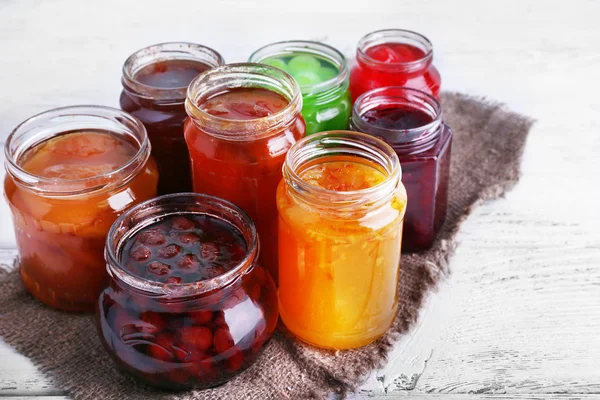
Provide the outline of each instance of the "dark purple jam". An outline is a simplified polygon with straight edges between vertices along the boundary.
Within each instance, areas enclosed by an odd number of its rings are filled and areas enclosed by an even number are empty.
[[[418,128],[426,125],[432,122],[433,118],[428,114],[414,107],[400,106],[385,106],[378,108],[369,110],[361,115],[361,119],[380,128],[395,130],[405,130]]]

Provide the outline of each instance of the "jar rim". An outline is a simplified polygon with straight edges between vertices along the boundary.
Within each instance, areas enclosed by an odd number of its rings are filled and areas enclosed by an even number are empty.
[[[150,45],[137,50],[128,57],[124,63],[122,69],[122,85],[125,91],[143,99],[164,101],[168,103],[182,103],[185,101],[188,85],[170,88],[163,88],[142,83],[136,77],[137,73],[143,68],[158,62],[178,60],[184,60],[197,62],[206,65],[210,68],[220,66],[225,64],[224,58],[215,50],[209,47],[194,42],[166,42]]]
[[[218,197],[205,194],[187,192],[163,195],[140,203],[130,208],[117,218],[108,232],[105,248],[105,258],[109,275],[138,290],[172,298],[193,296],[209,292],[227,285],[253,266],[259,255],[259,240],[255,225],[247,213],[233,203]],[[244,237],[247,247],[245,256],[235,267],[222,274],[210,279],[186,283],[165,283],[153,281],[136,275],[129,271],[124,267],[120,256],[126,241],[142,229],[154,223],[162,220],[172,215],[184,215],[187,214],[211,215],[224,221],[240,231]],[[229,219],[215,214],[221,211],[226,212]],[[137,217],[141,221],[134,221]]]
[[[353,106],[351,121],[354,128],[361,132],[370,134],[381,138],[393,146],[397,144],[408,146],[416,144],[422,144],[436,139],[439,133],[439,128],[442,124],[443,120],[442,104],[434,97],[428,93],[417,89],[399,86],[388,86],[370,90],[364,93],[357,98]],[[425,125],[408,129],[397,129],[381,127],[375,124],[369,122],[362,118],[366,111],[376,108],[379,104],[376,100],[382,101],[387,100],[385,104],[406,105],[427,113],[433,120]],[[390,140],[390,135],[402,133],[404,140],[395,142]]]
[[[287,41],[281,41],[268,44],[258,49],[251,54],[248,61],[260,63],[266,59],[274,56],[298,53],[308,53],[317,55],[325,58],[338,68],[338,73],[333,77],[327,80],[315,84],[303,85],[299,85],[302,94],[312,94],[324,92],[341,85],[349,79],[349,70],[346,58],[339,50],[327,44],[315,41],[299,40],[289,40]]]
[[[369,65],[379,68],[390,70],[390,69],[407,71],[408,72],[420,70],[430,63],[433,57],[433,47],[432,43],[428,38],[421,34],[410,30],[400,29],[384,29],[368,33],[359,40],[357,48],[357,59]],[[375,59],[367,54],[367,50],[376,45],[385,44],[388,43],[407,43],[415,45],[425,53],[420,59],[404,62],[386,62]]]
[[[116,183],[114,177],[122,175],[126,175],[120,185],[128,182],[146,163],[150,156],[151,146],[145,127],[141,121],[127,112],[112,107],[96,105],[75,105],[55,108],[41,112],[25,120],[15,127],[6,140],[4,148],[6,170],[16,183],[24,186],[31,190],[51,195],[71,195],[86,194],[103,189]],[[138,149],[129,161],[114,170],[90,177],[74,179],[50,178],[41,176],[28,172],[19,165],[19,158],[34,146],[67,132],[100,129],[113,133],[123,134],[115,129],[94,126],[96,121],[80,121],[76,128],[67,129],[66,124],[76,124],[79,117],[90,117],[108,121],[116,126],[119,125],[128,135],[134,139]],[[33,132],[33,137],[28,140],[19,142],[19,135],[25,135]],[[97,184],[90,186],[90,182],[98,180]],[[55,119],[56,126],[50,126]]]
[[[335,211],[343,212],[368,204],[377,203],[392,193],[401,181],[402,173],[401,166],[396,152],[385,142],[373,136],[355,131],[335,130],[309,135],[293,144],[287,154],[283,169],[284,178],[288,184],[308,202],[313,198],[323,202],[330,203]],[[337,191],[323,188],[304,181],[298,173],[299,167],[309,161],[322,157],[328,156],[332,153],[338,154],[344,152],[359,157],[365,158],[378,164],[386,170],[387,175],[383,181],[374,186],[365,189],[346,191]],[[340,146],[347,146],[347,150],[340,150]]]
[[[202,72],[189,84],[185,105],[188,116],[197,124],[201,125],[202,130],[213,136],[226,140],[243,141],[250,139],[258,139],[276,134],[279,129],[290,125],[300,112],[302,105],[302,96],[299,86],[292,76],[282,70],[268,65],[256,63],[231,63]],[[288,104],[282,109],[268,116],[244,120],[235,120],[213,115],[205,111],[200,107],[200,103],[229,89],[237,89],[240,88],[265,88],[281,95],[288,100]]]

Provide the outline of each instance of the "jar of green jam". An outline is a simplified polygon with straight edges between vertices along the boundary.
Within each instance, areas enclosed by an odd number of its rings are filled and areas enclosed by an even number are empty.
[[[271,44],[258,49],[250,56],[249,61],[267,64],[283,70],[291,75],[298,83],[301,89],[303,100],[302,115],[306,122],[306,135],[329,130],[344,130],[348,128],[352,108],[349,90],[349,69],[345,58],[337,49],[322,43],[307,41],[285,41]]]

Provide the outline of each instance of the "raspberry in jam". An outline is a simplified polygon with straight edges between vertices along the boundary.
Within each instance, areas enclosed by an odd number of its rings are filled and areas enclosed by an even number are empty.
[[[109,234],[106,253],[111,284],[100,296],[97,318],[100,334],[106,349],[123,370],[149,384],[168,389],[202,388],[216,386],[229,380],[253,363],[271,337],[278,319],[278,309],[275,285],[268,272],[257,264],[258,240],[254,224],[242,210],[221,199],[201,194],[182,194],[158,197],[131,209],[117,221]]]
[[[194,43],[163,43],[144,48],[131,55],[124,64],[122,81],[123,89],[120,96],[120,107],[141,120],[145,127],[152,145],[152,155],[156,160],[160,174],[158,194],[165,194],[191,191],[192,186],[189,162],[189,155],[183,134],[183,126],[187,116],[184,104],[188,85],[199,74],[211,68],[224,64],[224,60],[219,53],[209,48]]]

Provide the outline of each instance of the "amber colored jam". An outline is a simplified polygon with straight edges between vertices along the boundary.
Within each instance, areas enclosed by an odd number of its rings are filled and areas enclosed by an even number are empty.
[[[213,136],[200,130],[191,120],[186,124],[185,133],[190,150],[194,191],[220,197],[230,201],[245,210],[255,223],[260,238],[261,248],[260,260],[277,282],[277,211],[275,197],[277,187],[282,177],[282,167],[286,153],[293,143],[305,135],[305,123],[300,115],[289,126],[273,132],[264,132],[257,138],[250,134],[242,140],[231,140]],[[234,121],[248,121],[249,126],[260,126],[260,118],[277,113],[288,105],[289,101],[275,92],[260,88],[252,89],[237,88],[217,95],[198,105],[203,110],[218,117]]]
[[[135,74],[135,79],[142,84],[158,88],[182,88],[187,87],[192,80],[201,73],[210,68],[208,65],[195,61],[187,60],[168,60],[154,63],[144,67]]]
[[[405,43],[392,43],[378,44],[366,49],[365,54],[372,60],[381,65],[373,65],[357,55],[356,63],[351,71],[350,82],[350,91],[354,102],[363,93],[376,88],[391,86],[400,86],[418,89],[431,94],[439,100],[441,80],[438,70],[429,62],[424,61],[426,56],[425,52],[418,47]]]
[[[189,161],[189,155],[183,134],[183,126],[187,116],[184,105],[185,95],[176,100],[168,100],[138,95],[128,90],[123,90],[120,97],[120,105],[123,110],[140,119],[146,128],[152,147],[152,154],[157,163],[160,176],[158,190],[158,194],[188,192],[192,189]],[[200,73],[210,68],[207,64],[190,60],[167,60],[148,65],[143,68],[135,74],[135,78],[138,82],[154,88],[157,92],[169,89],[185,88]]]
[[[277,193],[279,216],[279,291],[280,315],[287,328],[299,338],[316,346],[333,349],[344,349],[364,346],[384,334],[394,319],[397,309],[397,288],[402,237],[402,220],[406,204],[406,194],[401,184],[391,197],[375,208],[354,212],[347,211],[344,215],[329,216],[318,208],[303,204],[295,200],[290,188],[282,181]],[[317,187],[338,192],[340,196],[345,192],[375,188],[389,176],[377,165],[359,157],[345,156],[327,156],[310,163],[297,173],[303,181]]]
[[[362,119],[378,127],[393,130],[404,130],[418,128],[426,125],[432,122],[433,118],[429,114],[412,107],[398,107],[392,106],[388,107],[385,106],[373,109],[367,111],[361,115]]]
[[[247,252],[246,244],[240,232],[229,224],[215,217],[204,215],[196,215],[192,214],[187,217],[181,216],[175,216],[161,220],[144,228],[133,236],[125,245],[122,255],[125,266],[134,275],[150,280],[168,283],[189,283],[213,278],[227,272],[241,262]]]
[[[38,194],[17,186],[8,175],[5,180],[5,192],[13,212],[16,236],[20,257],[20,273],[26,288],[36,297],[50,306],[75,311],[91,311],[100,292],[107,284],[107,275],[103,252],[106,236],[111,225],[122,211],[132,205],[155,196],[158,176],[154,161],[150,159],[141,173],[124,185],[118,185],[112,190],[74,196],[55,197]],[[59,179],[67,186],[69,180],[93,178],[112,172],[132,159],[138,150],[135,146],[121,137],[104,131],[77,131],[68,132],[40,143],[28,150],[18,161],[22,169],[40,177]]]
[[[189,292],[185,295],[159,295],[134,289],[116,278],[111,279],[110,285],[100,296],[98,317],[98,325],[104,346],[121,368],[148,384],[169,389],[204,388],[224,383],[251,365],[271,338],[278,320],[278,309],[276,289],[273,281],[265,269],[255,264],[231,282],[207,292]],[[227,222],[211,216],[187,213],[168,217],[143,229],[125,242],[121,255],[123,267],[137,277],[171,286],[175,291],[179,284],[209,281],[231,271],[246,255],[246,243],[238,230]]]

